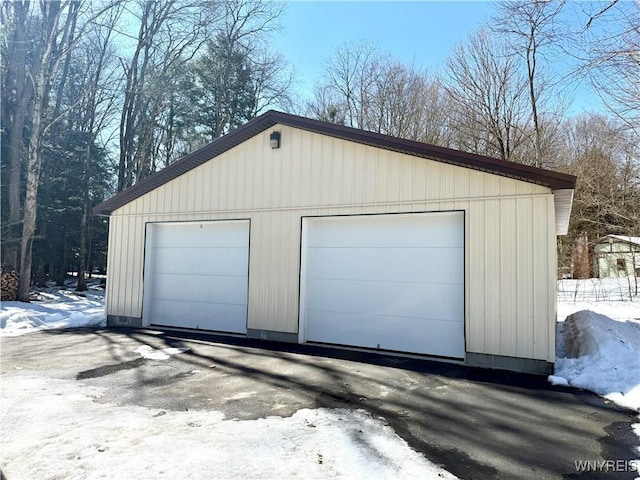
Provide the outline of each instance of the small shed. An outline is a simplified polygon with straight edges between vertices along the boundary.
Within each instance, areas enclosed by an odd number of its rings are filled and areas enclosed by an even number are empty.
[[[606,235],[598,240],[594,247],[594,263],[597,275],[600,278],[626,276],[635,276],[640,277],[640,237],[636,237],[619,235]]]
[[[270,111],[97,206],[94,213],[110,216],[106,310],[109,325],[191,329],[284,342],[309,343],[431,357],[481,366],[539,372],[549,371],[555,359],[556,287],[556,235],[566,234],[576,180],[573,176],[278,112]]]

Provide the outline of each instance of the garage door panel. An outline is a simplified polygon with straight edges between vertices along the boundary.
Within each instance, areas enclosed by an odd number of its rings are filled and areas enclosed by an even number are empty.
[[[458,283],[464,268],[462,249],[449,247],[435,248],[367,248],[339,248],[312,248],[308,250],[307,264],[315,279],[362,280],[417,282],[424,282],[427,272],[430,278],[429,283]]]
[[[152,305],[151,312],[154,324],[187,328],[211,330],[234,333],[246,333],[246,317],[247,309],[246,305],[215,304],[208,302],[204,305],[197,302],[175,301],[156,300]]]
[[[429,319],[398,317],[385,317],[383,322],[378,316],[352,313],[310,311],[308,313],[309,319],[309,330],[308,334],[319,342],[346,345],[351,345],[359,347],[390,350],[459,358],[464,356],[464,345],[458,340],[464,336],[463,323],[447,321],[436,321]],[[366,336],[361,335],[363,331],[367,332]],[[451,345],[457,345],[452,350]]]
[[[343,281],[327,280],[308,280],[307,309],[370,314],[382,316],[390,315],[394,316],[439,319],[460,318],[463,313],[463,305],[459,300],[463,290],[463,285],[422,284],[387,282]]]
[[[407,247],[411,248],[418,247],[463,247],[463,224],[451,226],[451,213],[444,214],[430,214],[428,219],[412,218],[412,215],[381,215],[363,216],[359,218],[349,217],[333,217],[325,219],[314,219],[308,230],[308,247],[349,247],[364,248],[393,246],[397,248]]]
[[[305,340],[419,353],[459,358],[464,358],[464,216],[462,212],[440,212],[436,213],[312,218],[304,220],[303,272],[304,290],[302,304]]]
[[[248,221],[231,221],[226,222],[181,223],[177,222],[174,224],[157,224],[152,227],[160,233],[154,237],[154,247],[167,247],[198,248],[204,247],[208,248],[215,247],[248,247],[249,240],[247,234],[247,229]]]
[[[246,333],[248,270],[249,220],[232,220],[231,221],[151,224],[147,230],[147,244],[145,262],[143,311],[146,323],[151,324],[239,333]]]
[[[235,247],[205,248],[156,248],[154,253],[156,265],[155,272],[163,274],[188,274],[199,275],[204,274],[227,275],[247,275],[248,267],[247,249]]]
[[[153,284],[152,288],[153,296],[150,300],[199,301],[204,301],[212,303],[221,303],[247,305],[247,276],[223,276],[201,275],[155,274],[152,280]]]

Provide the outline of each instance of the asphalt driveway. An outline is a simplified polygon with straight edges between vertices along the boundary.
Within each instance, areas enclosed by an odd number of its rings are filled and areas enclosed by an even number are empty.
[[[639,457],[633,448],[639,441],[630,428],[636,419],[633,412],[617,408],[592,393],[547,385],[545,377],[484,370],[442,363],[330,349],[142,329],[97,330],[81,329],[45,332],[0,340],[1,373],[22,370],[56,378],[74,378],[86,384],[107,388],[107,393],[95,401],[120,405],[133,405],[170,410],[213,410],[224,413],[226,418],[245,420],[276,416],[289,417],[302,408],[333,408],[364,409],[375,417],[382,417],[412,447],[459,478],[636,478],[637,471],[578,472],[576,461],[617,461],[618,470],[629,470],[629,461]],[[164,359],[145,358],[134,351],[145,345],[158,350],[169,347],[188,349],[183,353]]]

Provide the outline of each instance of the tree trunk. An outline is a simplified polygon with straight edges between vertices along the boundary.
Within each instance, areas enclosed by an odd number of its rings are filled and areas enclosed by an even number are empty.
[[[36,225],[37,203],[37,198],[42,162],[41,150],[43,131],[43,119],[51,86],[51,77],[50,64],[55,48],[57,27],[60,14],[60,4],[52,2],[47,4],[43,16],[43,33],[45,45],[34,84],[34,99],[33,116],[28,153],[27,174],[25,198],[23,209],[23,223],[21,243],[18,297],[20,301],[29,301],[29,294],[31,279],[33,239]]]
[[[40,115],[41,107],[40,102],[36,102],[34,110],[34,115],[31,139],[29,152],[26,191],[24,204],[23,225],[21,245],[20,266],[20,280],[18,292],[18,299],[21,301],[29,301],[29,293],[31,281],[32,255],[32,249],[36,223],[37,199],[38,186],[42,161],[40,154],[40,132],[41,120]]]
[[[9,64],[9,88],[15,87],[16,104],[13,117],[8,125],[9,129],[8,139],[7,162],[9,166],[8,179],[8,195],[9,231],[8,236],[3,239],[4,247],[4,262],[14,267],[18,266],[18,248],[20,217],[21,158],[24,151],[23,139],[25,119],[30,102],[32,92],[26,79],[26,21],[29,5],[17,1],[12,3],[15,13],[15,33],[13,39],[14,53]]]
[[[62,237],[63,235],[62,255],[59,260],[59,264],[56,281],[56,285],[60,286],[64,286],[64,282],[66,278],[67,268],[68,267],[67,262],[67,243],[66,232],[63,228]]]
[[[80,243],[79,256],[78,279],[76,291],[87,291],[86,270],[86,258],[87,254],[86,241],[86,234],[87,222],[86,218],[88,214],[87,210],[86,202],[85,204],[84,211],[82,216],[81,223],[81,230]]]
[[[27,107],[28,98],[26,101],[20,101],[17,106],[16,111],[9,134],[9,148],[7,153],[9,168],[8,182],[9,184],[8,190],[9,224],[10,228],[8,238],[3,239],[7,243],[4,255],[4,261],[9,264],[15,267],[18,263],[18,234],[20,222],[20,196],[21,174],[21,157],[24,151],[23,142],[23,130]]]
[[[541,148],[542,141],[541,128],[538,117],[537,102],[535,87],[536,71],[536,57],[537,53],[535,44],[533,38],[531,41],[532,45],[528,48],[527,55],[528,81],[529,85],[529,93],[534,131],[534,150],[535,154],[534,165],[536,167],[541,167],[542,147]]]
[[[38,263],[38,266],[35,280],[38,287],[46,287],[46,282],[45,261],[41,258]]]
[[[87,262],[87,232],[89,223],[90,205],[90,199],[88,191],[89,187],[90,164],[91,152],[91,140],[88,141],[85,156],[85,169],[84,176],[83,213],[81,218],[80,233],[79,265],[78,272],[78,281],[76,291],[87,291],[87,285],[85,273]]]
[[[582,232],[575,240],[572,254],[573,272],[573,278],[580,279],[586,279],[591,278],[591,267],[589,245],[587,232]]]

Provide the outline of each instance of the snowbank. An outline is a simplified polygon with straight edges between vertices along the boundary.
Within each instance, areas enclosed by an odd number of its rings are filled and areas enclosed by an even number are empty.
[[[624,321],[617,321],[607,316],[588,310],[584,310],[569,315],[564,322],[558,323],[558,335],[555,370],[555,375],[549,378],[550,383],[558,384],[562,382],[559,378],[566,379],[569,385],[590,390],[620,405],[640,411],[640,323],[631,319]]]
[[[37,300],[28,303],[20,302],[2,302],[0,309],[0,336],[17,336],[41,330],[52,329],[89,327],[100,327],[106,325],[106,320],[104,306],[104,291],[93,287],[80,295],[71,290],[48,288],[37,293]]]

